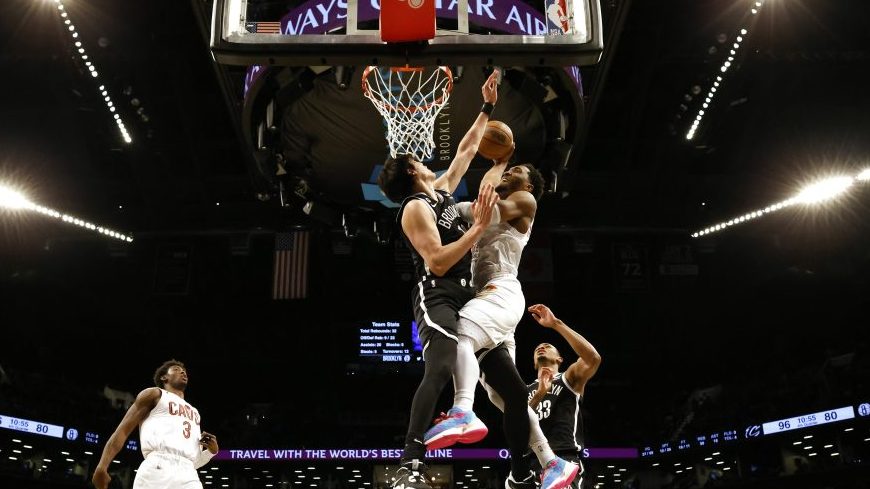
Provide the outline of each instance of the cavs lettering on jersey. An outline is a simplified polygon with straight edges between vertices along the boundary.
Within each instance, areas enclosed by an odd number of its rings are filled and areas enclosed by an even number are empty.
[[[454,199],[450,193],[443,190],[436,190],[439,199],[433,199],[424,193],[418,193],[410,196],[404,200],[397,217],[401,230],[401,221],[406,205],[413,200],[422,200],[431,211],[437,228],[442,246],[456,241],[462,237],[467,230],[465,221],[461,218]],[[470,283],[470,271],[471,257],[469,253],[462,258],[441,277],[459,280],[464,279]],[[402,231],[402,235],[411,254],[414,265],[415,273],[418,281],[429,279],[430,272],[422,257],[413,246]]]
[[[152,452],[171,454],[183,457],[195,462],[202,450],[199,442],[201,437],[201,419],[198,411],[182,398],[170,392],[161,389],[161,397],[146,419],[140,425],[140,438],[143,456],[147,457]]]
[[[554,451],[578,451],[582,449],[583,428],[581,410],[583,399],[581,395],[572,391],[564,379],[562,372],[554,376],[549,390],[536,408],[541,428]],[[530,400],[538,388],[538,380],[528,385],[528,395]]]

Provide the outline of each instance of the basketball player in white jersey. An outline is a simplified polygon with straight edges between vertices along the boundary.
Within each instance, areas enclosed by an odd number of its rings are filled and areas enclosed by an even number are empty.
[[[135,401],[105,445],[99,462],[92,477],[92,482],[97,489],[107,489],[111,478],[108,472],[109,465],[124,445],[130,434],[138,425],[140,433],[140,444],[145,460],[140,464],[134,480],[133,489],[203,489],[196,470],[207,463],[219,451],[217,439],[214,435],[201,431],[201,418],[199,412],[184,399],[184,391],[189,380],[183,363],[174,360],[169,360],[158,368],[154,376],[155,387],[145,389],[139,393]]]
[[[583,447],[583,426],[581,410],[585,394],[585,387],[590,378],[594,376],[601,364],[601,356],[591,343],[556,317],[548,307],[538,303],[528,308],[533,318],[542,326],[556,331],[567,341],[579,358],[563,372],[558,371],[564,360],[556,348],[548,343],[542,343],[534,349],[534,365],[538,374],[536,381],[528,385],[528,401],[531,408],[537,411],[541,427],[555,453],[561,457],[579,464]],[[581,488],[581,478],[577,477],[571,487],[577,489]]]
[[[581,467],[558,457],[550,449],[538,423],[538,418],[527,405],[525,386],[516,369],[513,352],[504,343],[513,344],[513,334],[524,312],[525,301],[517,275],[523,248],[528,242],[537,208],[537,201],[543,193],[544,180],[537,169],[530,165],[519,165],[507,168],[508,160],[494,161],[481,183],[481,188],[493,184],[500,198],[493,214],[492,223],[472,250],[472,277],[477,293],[460,311],[459,338],[457,349],[457,364],[454,370],[455,396],[453,408],[425,434],[428,449],[446,447],[463,440],[465,432],[476,428],[462,422],[465,413],[473,408],[475,386],[482,369],[484,376],[483,382],[493,401],[504,413],[504,429],[511,453],[511,474],[505,484],[531,483],[533,477],[522,460],[526,448],[531,446],[543,468],[542,489],[560,489],[570,484]],[[469,204],[463,203],[458,206],[467,220],[469,213]]]

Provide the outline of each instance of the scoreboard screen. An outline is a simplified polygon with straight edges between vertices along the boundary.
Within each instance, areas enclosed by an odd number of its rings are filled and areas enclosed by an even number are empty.
[[[358,326],[358,350],[360,359],[374,362],[393,363],[401,363],[422,362],[422,346],[420,342],[416,321],[370,320]]]

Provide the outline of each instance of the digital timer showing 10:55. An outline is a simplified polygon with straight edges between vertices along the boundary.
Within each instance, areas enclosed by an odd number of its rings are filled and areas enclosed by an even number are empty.
[[[8,429],[35,434],[60,438],[63,436],[63,427],[46,423],[42,423],[10,416],[0,415],[0,428]]]
[[[764,423],[762,427],[765,435],[804,428],[854,418],[854,408],[850,406],[846,407],[793,417]]]

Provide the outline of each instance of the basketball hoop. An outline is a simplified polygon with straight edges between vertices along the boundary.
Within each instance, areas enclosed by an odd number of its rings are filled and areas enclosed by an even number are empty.
[[[431,158],[435,145],[433,136],[435,119],[447,103],[453,86],[451,70],[446,65],[432,68],[414,67],[389,67],[367,66],[362,75],[362,92],[372,103],[387,123],[387,139],[392,157],[402,154],[411,154],[421,161]]]

